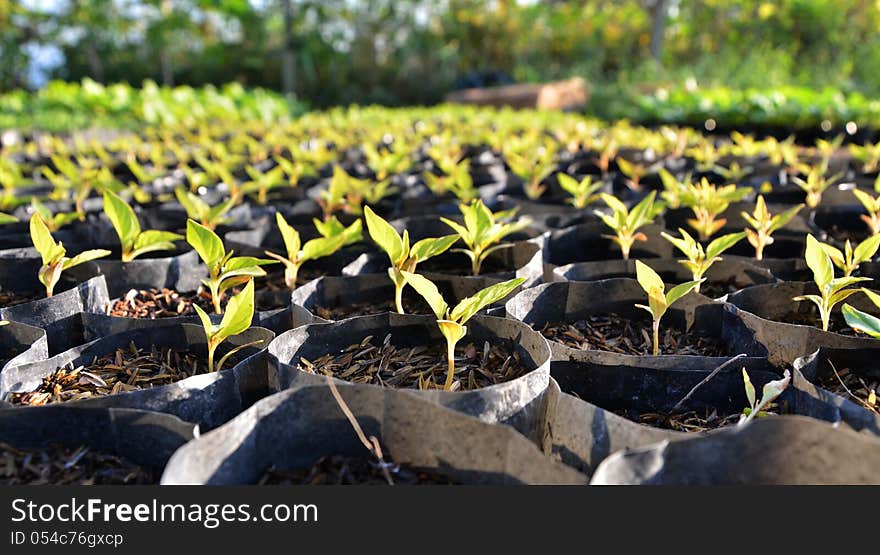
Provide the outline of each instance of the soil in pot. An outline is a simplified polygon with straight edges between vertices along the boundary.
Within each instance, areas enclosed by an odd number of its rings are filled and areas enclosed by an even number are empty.
[[[159,289],[131,290],[123,297],[112,301],[106,310],[108,315],[118,317],[152,319],[176,317],[195,315],[194,304],[210,313],[213,309],[209,293],[201,291],[189,293],[182,293],[166,288]]]
[[[715,407],[705,407],[699,410],[666,413],[656,412],[640,413],[636,411],[619,410],[614,413],[632,421],[657,428],[689,433],[698,432],[703,432],[736,424],[740,418],[741,412],[728,412]],[[776,414],[786,414],[790,412],[784,402],[780,404],[772,403],[765,408],[765,412]]]
[[[557,322],[533,327],[548,339],[577,350],[596,350],[636,356],[651,355],[653,346],[651,321],[649,318],[635,319],[621,316],[614,313],[592,315],[576,322]],[[729,355],[728,348],[720,339],[695,332],[687,332],[670,325],[664,326],[661,320],[660,335],[660,354],[669,355],[691,355],[717,357]]]
[[[866,409],[880,416],[880,403],[877,398],[880,387],[880,380],[867,376],[863,373],[853,371],[845,367],[837,369],[832,366],[832,374],[820,373],[816,379],[816,385],[843,398],[851,400]]]
[[[45,297],[45,293],[42,294],[37,291],[28,291],[24,292],[12,291],[0,291],[0,308],[6,308],[22,304]]]
[[[369,335],[360,342],[351,345],[338,354],[328,354],[311,361],[301,357],[296,365],[299,370],[310,373],[328,375],[354,383],[364,383],[398,388],[425,389],[442,389],[446,380],[447,364],[445,344],[400,348],[392,345],[390,333],[381,341]],[[499,340],[494,345],[486,341],[481,345],[465,341],[460,342],[455,351],[455,380],[452,387],[453,392],[473,390],[513,380],[531,371],[523,362],[512,341]]]
[[[331,456],[320,458],[307,468],[292,471],[269,468],[258,481],[258,485],[434,485],[452,485],[458,483],[435,471],[418,469],[406,464],[396,464],[387,460],[383,463],[367,456],[357,457]]]
[[[448,252],[420,263],[418,268],[420,272],[426,272],[451,275],[466,276],[472,276],[471,262],[467,255],[460,253],[452,253]],[[515,271],[517,268],[505,264],[505,258],[491,256],[482,262],[480,269],[480,275],[492,274]]]
[[[0,455],[4,463],[0,468],[0,485],[139,485],[158,484],[160,475],[156,471],[139,466],[123,458],[94,451],[84,446],[73,449],[54,444],[44,448],[22,449],[0,442]]]
[[[384,301],[370,301],[332,306],[317,305],[311,310],[315,315],[329,321],[336,321],[351,317],[372,315],[387,312],[396,312],[396,307],[392,298]],[[405,289],[402,302],[405,313],[410,314],[432,314],[431,310],[427,303],[419,295],[409,294]]]
[[[39,386],[30,392],[11,393],[7,400],[14,405],[28,405],[35,406],[86,399],[149,388],[174,383],[195,375],[207,373],[208,366],[204,358],[191,353],[167,347],[159,348],[152,346],[148,349],[139,348],[132,343],[127,349],[118,349],[112,353],[94,359],[90,364],[77,367],[70,365],[56,370],[44,378]],[[225,369],[234,366],[235,362],[231,360],[224,364]]]

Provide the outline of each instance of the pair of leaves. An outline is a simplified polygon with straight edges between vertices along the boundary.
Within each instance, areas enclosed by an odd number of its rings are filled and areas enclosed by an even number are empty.
[[[601,182],[594,183],[590,174],[579,180],[564,173],[557,173],[557,179],[561,188],[573,197],[567,201],[576,208],[581,209],[596,201],[600,197],[597,193],[601,190],[602,186]]]
[[[188,217],[213,230],[218,226],[226,222],[226,215],[235,205],[235,199],[231,198],[214,206],[211,206],[197,195],[183,188],[175,189],[175,195],[178,201],[184,209]]]
[[[246,285],[242,291],[228,301],[225,313],[219,324],[214,324],[206,312],[195,304],[194,306],[205,332],[211,365],[213,366],[214,353],[219,345],[227,338],[244,333],[251,325],[255,307],[254,288],[252,279]],[[209,368],[209,371],[219,370],[228,356],[235,352],[256,343],[246,344],[231,350],[227,355],[222,358],[217,366]]]
[[[846,241],[844,251],[842,251],[831,245],[826,243],[819,243],[822,248],[829,256],[833,264],[843,271],[847,277],[859,267],[862,263],[870,261],[880,247],[880,235],[875,235],[868,238],[863,241],[853,249],[849,240]]]
[[[403,274],[408,284],[412,286],[428,303],[435,315],[438,321],[449,321],[462,325],[482,309],[505,298],[525,281],[525,278],[517,278],[490,286],[469,297],[462,299],[451,311],[435,284],[423,276],[404,271]]]
[[[260,259],[253,257],[232,257],[232,251],[227,253],[221,239],[210,229],[190,219],[187,223],[187,242],[194,248],[208,268],[211,276],[211,281],[219,283],[219,292],[244,282],[253,277],[265,276],[265,271],[259,266],[276,263],[274,261]]]
[[[326,227],[323,231],[336,233],[335,235],[325,236],[308,241],[303,245],[298,231],[289,224],[281,213],[276,213],[276,222],[284,243],[287,256],[287,261],[298,266],[309,260],[319,259],[330,255],[342,248],[351,237],[349,229],[360,235],[360,226],[357,222],[347,229],[340,224],[332,229]],[[277,255],[267,252],[268,255],[279,260],[284,260]],[[321,233],[321,227],[318,232]]]
[[[63,244],[55,242],[46,224],[42,219],[40,215],[35,213],[31,218],[29,226],[32,242],[42,259],[42,266],[37,277],[47,289],[47,296],[51,296],[55,286],[59,280],[62,272],[68,269],[93,260],[105,257],[111,254],[109,250],[97,249],[84,251],[71,258],[67,257]]]
[[[683,283],[671,288],[669,292],[665,292],[665,284],[657,273],[652,268],[636,259],[636,271],[637,281],[648,296],[648,306],[639,304],[634,305],[649,312],[655,321],[659,321],[672,304],[695,288],[702,280],[696,280]]]
[[[459,235],[449,235],[444,237],[423,239],[410,246],[408,231],[405,230],[402,236],[385,220],[376,214],[369,206],[365,206],[364,214],[370,236],[388,255],[392,265],[398,269],[413,268],[411,264],[423,261],[438,255],[446,251],[459,239]]]
[[[663,209],[663,203],[655,203],[656,192],[652,191],[629,211],[624,203],[611,194],[601,193],[600,197],[612,211],[610,215],[598,210],[594,212],[609,227],[619,234],[632,234],[638,229],[650,223]]]
[[[50,231],[54,232],[65,226],[70,224],[79,219],[79,215],[75,212],[66,213],[60,212],[55,214],[43,203],[34,196],[31,200],[31,206],[34,212],[40,215],[43,219]]]
[[[510,223],[500,222],[496,216],[479,198],[468,204],[460,204],[459,208],[463,216],[463,225],[447,218],[441,218],[441,221],[453,229],[469,249],[461,252],[470,252],[470,256],[482,260],[493,251],[504,247],[499,245],[494,246],[505,237],[528,226],[532,222],[527,218],[521,218],[517,221]]]
[[[741,425],[756,417],[764,415],[763,410],[766,408],[782,394],[788,386],[791,379],[789,370],[787,368],[784,372],[783,378],[766,383],[762,389],[761,401],[757,401],[755,388],[751,381],[745,368],[742,371],[746,395],[749,405],[740,419],[739,424]]]
[[[105,191],[103,196],[104,206],[104,211],[114,228],[120,240],[122,251],[122,261],[127,262],[149,252],[175,249],[174,241],[184,239],[181,235],[171,232],[155,230],[142,231],[135,212],[128,204],[113,192]]]
[[[692,263],[706,269],[714,262],[720,259],[720,255],[725,251],[729,249],[746,236],[745,232],[727,234],[712,240],[704,250],[703,246],[695,239],[683,229],[679,227],[681,238],[677,238],[665,232],[661,232],[661,236],[671,243],[683,253],[688,259]]]
[[[793,207],[779,214],[773,215],[769,212],[762,194],[756,198],[756,205],[754,211],[750,214],[744,211],[740,214],[755,232],[762,234],[768,237],[773,233],[784,226],[796,216],[803,206],[802,204]]]

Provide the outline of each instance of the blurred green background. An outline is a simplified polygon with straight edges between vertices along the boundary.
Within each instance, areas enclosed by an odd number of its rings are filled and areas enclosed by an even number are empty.
[[[590,112],[607,117],[626,115],[634,95],[666,87],[687,89],[721,86],[737,89],[793,86],[880,97],[880,0],[689,1],[685,0],[552,1],[471,0],[0,0],[0,91],[39,87],[51,78],[77,82],[86,76],[100,83],[126,82],[138,85],[147,78],[161,85],[239,84],[293,93],[314,109],[348,103],[400,105],[436,103],[465,76],[488,72],[508,75],[518,81],[539,81],[576,76],[585,77],[592,92]]]

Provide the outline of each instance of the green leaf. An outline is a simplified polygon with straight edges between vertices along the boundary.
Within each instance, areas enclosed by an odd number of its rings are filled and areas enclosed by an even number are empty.
[[[376,214],[369,206],[364,206],[364,215],[369,233],[371,237],[388,255],[392,265],[398,266],[402,264],[409,255],[409,253],[404,251],[404,247],[402,239],[395,229],[385,220]]]
[[[866,239],[856,247],[853,253],[853,261],[856,263],[860,263],[870,261],[876,253],[880,244],[880,235],[875,235]]]
[[[407,283],[411,286],[424,298],[431,308],[438,320],[445,320],[448,306],[434,283],[421,275],[408,272],[402,271]]]
[[[831,259],[822,246],[822,244],[811,235],[807,235],[806,253],[805,258],[807,264],[813,273],[815,283],[821,290],[830,285],[834,277]]]
[[[753,410],[756,405],[757,401],[756,396],[756,391],[745,368],[743,368],[742,372],[746,395],[750,406]]]
[[[164,243],[171,244],[171,248],[174,249],[173,242],[184,239],[184,237],[176,233],[166,231],[152,230],[148,230],[140,233],[134,243],[134,248],[139,249],[159,243]]]
[[[200,221],[204,219],[209,209],[209,205],[200,198],[181,186],[174,191],[176,197],[178,201],[184,209],[190,219],[191,218]]]
[[[335,237],[325,238],[318,238],[308,241],[303,245],[300,257],[300,262],[326,257],[338,251],[345,243],[346,238],[345,235],[339,235]]]
[[[30,220],[30,233],[32,242],[35,248],[40,254],[44,265],[49,265],[64,256],[65,252],[63,247],[55,242],[51,235],[47,226],[39,214],[34,213]]]
[[[651,268],[639,260],[635,260],[637,280],[645,292],[649,294],[658,290],[662,293],[665,289],[665,285],[659,275]]]
[[[474,238],[469,229],[454,221],[447,218],[440,218],[441,221],[453,229],[462,239],[468,246],[472,246],[474,243]]]
[[[127,253],[135,249],[135,242],[141,232],[141,227],[134,211],[126,202],[113,192],[109,191],[104,191],[103,195],[104,211],[114,228],[120,240],[123,253]]]
[[[79,265],[83,263],[108,256],[112,253],[109,250],[97,249],[82,252],[72,258],[66,259],[62,265],[62,269],[66,270]]]
[[[777,399],[784,391],[788,386],[790,382],[790,375],[789,370],[786,369],[783,378],[766,383],[762,389],[762,395],[761,400],[755,408],[753,412],[758,413],[765,407]]]
[[[230,258],[224,266],[224,271],[234,271],[251,268],[257,268],[260,266],[274,264],[278,262],[274,260],[261,259],[254,257],[245,256],[241,257],[236,257]]]
[[[701,279],[680,284],[670,289],[670,290],[666,295],[666,302],[667,306],[670,306],[679,299],[688,293],[705,280],[706,279]]]
[[[746,237],[747,233],[743,232],[724,235],[710,242],[706,250],[706,258],[713,259],[721,254],[725,251],[733,246],[741,240]]]
[[[419,261],[424,261],[443,253],[449,249],[452,245],[458,241],[460,237],[457,235],[450,235],[442,237],[422,239],[414,244],[410,250],[410,257],[417,259]]]
[[[196,250],[203,262],[207,265],[209,269],[216,267],[226,255],[225,249],[221,240],[212,230],[189,218],[187,222],[187,242]]]
[[[861,290],[869,299],[876,307],[880,308],[880,294],[875,293],[875,292],[868,289],[862,288]]]
[[[492,285],[480,291],[474,295],[466,298],[459,302],[452,311],[450,315],[451,319],[462,324],[466,323],[472,316],[484,308],[505,298],[518,287],[525,282],[525,278],[513,278],[515,279]]]
[[[280,212],[276,212],[276,223],[281,233],[282,238],[287,254],[287,258],[291,261],[297,261],[301,247],[301,241],[299,233],[291,226],[288,223],[284,217]]]
[[[227,338],[245,332],[251,325],[255,306],[254,293],[254,286],[253,281],[249,281],[242,291],[237,295],[229,299],[218,331],[214,337],[214,341],[221,341]]]
[[[652,213],[654,209],[654,201],[657,193],[653,191],[636,205],[630,212],[626,219],[627,227],[631,230],[635,230],[649,222],[652,218]]]
[[[798,214],[804,205],[800,204],[781,213],[776,215],[771,218],[771,225],[768,233],[772,233],[783,227]]]
[[[5,225],[18,222],[17,218],[13,216],[4,213],[0,213],[0,225]]]
[[[192,304],[198,316],[205,331],[206,337],[210,343],[211,340],[217,332],[219,326],[215,326],[211,321],[207,313],[196,304]]]
[[[867,334],[876,339],[880,339],[880,319],[874,316],[856,309],[848,304],[844,304],[842,308],[842,313],[847,324],[852,328],[856,330]]]

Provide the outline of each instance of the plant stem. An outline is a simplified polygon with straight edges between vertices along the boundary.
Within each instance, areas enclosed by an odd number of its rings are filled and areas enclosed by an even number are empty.
[[[764,241],[761,239],[758,240],[758,245],[756,246],[756,250],[755,259],[759,261],[763,260],[763,252],[765,245]]]
[[[221,303],[220,305],[221,300],[219,290],[219,283],[213,283],[212,281],[210,288],[212,303],[216,314],[222,314]]]
[[[402,303],[402,294],[405,283],[395,283],[395,303],[396,309],[399,314],[405,314],[404,309]]]
[[[212,345],[210,341],[208,343],[208,372],[213,374],[214,370],[214,358],[216,346]]]
[[[298,277],[299,265],[295,264],[285,264],[285,283],[288,288],[292,291],[296,288],[296,284]]]
[[[652,353],[655,357],[659,355],[659,329],[660,319],[654,319],[652,323],[653,341],[653,349]]]
[[[480,274],[482,260],[480,254],[475,252],[472,258],[472,275],[476,276]]]
[[[447,360],[448,366],[447,375],[445,383],[444,388],[447,391],[451,390],[453,383],[455,370],[454,361],[454,355],[455,343],[447,341]]]

